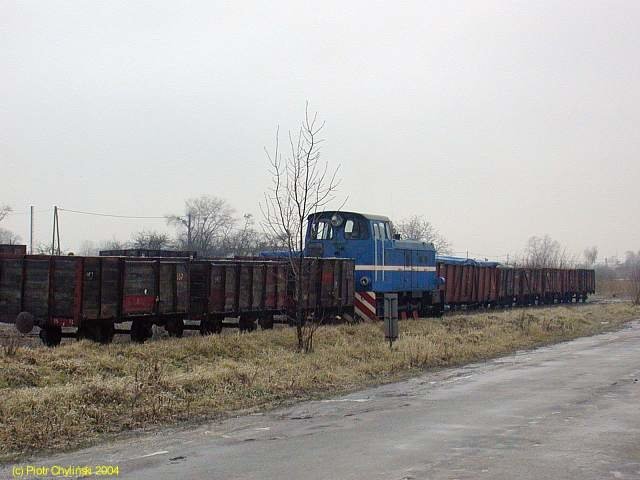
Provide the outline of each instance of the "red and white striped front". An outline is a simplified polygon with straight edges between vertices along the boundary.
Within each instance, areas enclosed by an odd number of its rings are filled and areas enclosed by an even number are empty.
[[[364,321],[373,321],[377,320],[376,311],[376,296],[374,292],[355,292],[354,303],[354,310],[356,315]]]

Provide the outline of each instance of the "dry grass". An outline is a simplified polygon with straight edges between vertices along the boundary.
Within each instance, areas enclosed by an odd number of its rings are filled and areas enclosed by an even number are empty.
[[[315,353],[305,355],[296,353],[295,329],[284,329],[245,334],[160,340],[141,345],[128,343],[102,346],[84,341],[67,344],[55,349],[21,347],[0,352],[0,460],[7,461],[36,451],[66,449],[88,444],[103,436],[155,425],[165,425],[205,417],[213,417],[248,408],[267,408],[290,400],[315,397],[397,379],[427,368],[449,366],[500,355],[519,349],[596,333],[619,325],[640,315],[640,308],[625,304],[591,305],[455,315],[439,320],[401,321],[401,337],[391,352],[383,339],[382,324],[344,325],[319,329],[314,339]]]

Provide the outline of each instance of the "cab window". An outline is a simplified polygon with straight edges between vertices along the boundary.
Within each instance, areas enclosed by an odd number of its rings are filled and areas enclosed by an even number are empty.
[[[384,237],[384,232],[379,222],[375,222],[373,223],[374,233],[374,237],[377,239],[383,239]]]
[[[366,223],[359,219],[349,219],[345,221],[344,231],[344,235],[346,240],[366,239],[368,236],[367,234]]]
[[[391,237],[389,233],[388,226],[386,223],[382,222],[376,222],[378,221],[374,222],[373,223],[374,238],[383,240],[386,239],[390,239]]]
[[[329,220],[319,220],[313,225],[312,232],[312,236],[311,234],[312,239],[317,240],[325,240],[333,238],[333,230]]]
[[[387,239],[393,239],[392,230],[389,222],[385,222],[385,226],[386,236]]]

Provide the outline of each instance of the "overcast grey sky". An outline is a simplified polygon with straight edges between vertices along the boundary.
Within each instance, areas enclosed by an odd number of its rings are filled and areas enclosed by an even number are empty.
[[[387,215],[397,219],[414,213],[426,215],[454,244],[454,250],[493,256],[521,250],[528,236],[547,233],[578,253],[594,244],[607,256],[640,246],[640,1],[625,1],[311,2],[27,1],[0,1],[0,203],[10,203],[19,214],[36,205],[36,240],[48,240],[51,234],[51,206],[128,215],[160,215],[181,210],[185,198],[206,193],[224,197],[240,212],[259,214],[258,202],[269,181],[263,147],[272,145],[276,126],[296,128],[308,99],[326,122],[324,159],[342,166],[342,195],[350,195],[346,209]],[[76,249],[82,239],[125,238],[142,227],[165,229],[163,221],[129,221],[87,218],[62,214],[62,245]],[[27,215],[14,215],[1,224],[27,238]]]

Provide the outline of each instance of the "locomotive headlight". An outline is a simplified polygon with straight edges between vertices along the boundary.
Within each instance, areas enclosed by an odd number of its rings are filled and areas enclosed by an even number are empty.
[[[361,286],[365,287],[369,285],[370,283],[370,279],[366,276],[364,276],[360,278],[360,282]]]
[[[341,224],[342,226],[343,221],[342,217],[339,215],[336,214],[331,217],[331,225],[334,227],[339,227]]]

